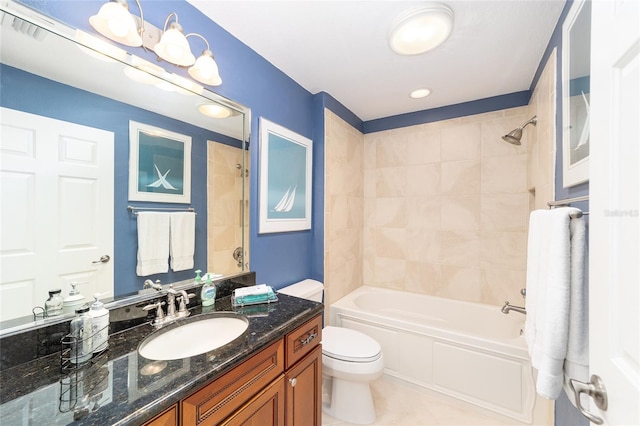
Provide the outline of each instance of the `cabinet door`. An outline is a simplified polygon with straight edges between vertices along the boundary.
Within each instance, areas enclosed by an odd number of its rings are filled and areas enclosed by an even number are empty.
[[[208,384],[181,402],[181,409],[182,425],[217,425],[222,420],[230,416],[238,409],[253,398],[258,392],[282,375],[284,371],[284,348],[283,340],[279,340],[214,381]]]
[[[285,390],[284,377],[282,376],[275,381],[237,411],[230,417],[220,424],[222,426],[234,426],[238,425],[247,426],[285,426]]]
[[[177,404],[176,404],[151,420],[143,424],[143,426],[178,426]]]
[[[287,426],[321,426],[322,398],[322,347],[319,345],[292,368],[285,373],[286,385]]]

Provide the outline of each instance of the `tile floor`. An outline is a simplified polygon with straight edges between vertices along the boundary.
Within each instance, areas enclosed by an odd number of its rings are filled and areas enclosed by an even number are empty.
[[[377,419],[373,426],[470,426],[523,425],[517,421],[480,413],[475,408],[462,408],[463,404],[448,401],[432,392],[420,390],[415,387],[388,378],[384,376],[372,383],[372,392],[377,414]],[[353,425],[336,419],[323,413],[322,426],[348,426]]]

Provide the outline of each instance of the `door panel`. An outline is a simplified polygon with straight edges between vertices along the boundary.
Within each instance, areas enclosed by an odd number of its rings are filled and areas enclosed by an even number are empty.
[[[30,315],[34,306],[43,306],[49,289],[60,288],[66,296],[71,281],[89,282],[78,289],[88,298],[94,293],[113,293],[113,261],[105,263],[92,263],[104,255],[113,256],[113,229],[114,135],[110,132],[8,109],[1,109],[0,169],[2,200],[0,251],[0,321]]]

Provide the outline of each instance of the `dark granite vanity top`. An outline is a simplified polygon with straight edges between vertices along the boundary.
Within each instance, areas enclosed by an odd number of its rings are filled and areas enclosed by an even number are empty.
[[[278,293],[278,301],[268,304],[247,306],[243,308],[232,308],[230,297],[219,298],[213,307],[198,306],[192,309],[191,316],[214,311],[231,311],[248,316],[249,326],[245,333],[230,344],[204,354],[173,361],[151,361],[138,355],[137,350],[139,343],[155,330],[148,322],[110,335],[109,349],[75,374],[61,374],[59,354],[54,354],[4,369],[0,373],[0,425],[22,424],[63,425],[71,424],[88,425],[140,425],[248,358],[258,350],[277,340],[306,321],[321,313],[324,305]]]

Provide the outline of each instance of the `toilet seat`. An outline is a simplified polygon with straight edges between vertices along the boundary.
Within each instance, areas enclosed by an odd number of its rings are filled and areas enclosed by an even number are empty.
[[[323,329],[322,348],[323,355],[339,360],[360,363],[373,362],[381,357],[382,353],[380,344],[372,338],[358,331],[341,327],[327,326]]]

